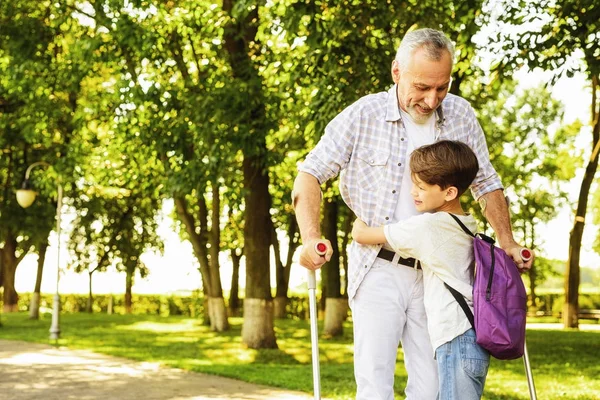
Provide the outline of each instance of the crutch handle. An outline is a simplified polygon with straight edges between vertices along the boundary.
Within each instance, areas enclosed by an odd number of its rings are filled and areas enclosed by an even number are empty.
[[[325,256],[327,252],[327,247],[326,243],[322,242],[317,242],[315,245],[315,252],[320,256]]]
[[[520,255],[523,261],[526,262],[530,260],[531,260],[532,254],[531,250],[530,250],[526,248],[522,248],[520,251]]]

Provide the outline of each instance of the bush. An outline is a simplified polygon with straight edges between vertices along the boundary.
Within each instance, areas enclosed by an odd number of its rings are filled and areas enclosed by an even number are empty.
[[[179,295],[175,294],[169,295],[132,295],[132,314],[160,315],[162,316],[177,315],[196,317],[203,314],[204,310],[204,306],[203,297],[195,292],[189,295]],[[110,299],[112,296],[112,303],[113,313],[121,314],[125,314],[125,299],[123,294],[114,295],[101,294],[93,296],[92,312],[97,313],[105,313],[108,311]],[[76,313],[85,312],[87,307],[88,296],[84,294],[61,294],[61,308],[63,313]],[[40,313],[51,313],[54,294],[41,294],[40,301]],[[18,306],[20,311],[28,311],[31,299],[31,293],[23,293],[19,295],[19,301]]]
[[[205,306],[203,294],[199,291],[183,294],[156,295],[136,294],[132,295],[132,314],[138,314],[168,316],[173,315],[187,316],[196,318],[204,315]],[[547,315],[560,316],[564,302],[564,294],[557,292],[542,292],[538,297],[537,307],[536,311],[542,312]],[[286,318],[297,320],[305,320],[309,318],[308,297],[295,295],[288,298]],[[77,313],[86,311],[87,301],[87,294],[62,294],[61,299],[62,311],[66,313]],[[596,292],[580,293],[579,304],[581,309],[600,309],[600,293]],[[93,313],[107,313],[110,295],[101,294],[93,296]],[[113,301],[113,313],[120,314],[125,314],[124,294],[112,295]],[[42,294],[40,301],[40,312],[50,313],[52,308],[53,294]],[[25,311],[29,309],[31,293],[21,293],[19,299],[19,310]],[[243,312],[243,298],[240,303]]]

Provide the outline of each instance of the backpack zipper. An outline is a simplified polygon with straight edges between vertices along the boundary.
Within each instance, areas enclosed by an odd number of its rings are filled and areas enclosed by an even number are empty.
[[[486,291],[486,301],[490,301],[491,295],[491,288],[493,279],[495,264],[495,259],[494,244],[491,244],[490,248],[491,250],[491,261],[490,274],[488,280]]]

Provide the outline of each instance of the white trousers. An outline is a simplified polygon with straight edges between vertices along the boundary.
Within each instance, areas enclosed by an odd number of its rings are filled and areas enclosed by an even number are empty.
[[[394,400],[394,376],[399,342],[404,353],[404,363],[409,378],[405,391],[407,400],[436,400],[438,385],[437,366],[427,330],[427,323],[423,300],[423,284],[422,271],[378,258],[361,283],[355,296],[351,301],[354,335],[354,367],[357,386],[357,400]]]

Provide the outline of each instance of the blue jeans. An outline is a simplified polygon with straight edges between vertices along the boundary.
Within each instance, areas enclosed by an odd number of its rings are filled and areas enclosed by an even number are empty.
[[[439,385],[438,400],[476,400],[481,399],[490,361],[490,356],[488,352],[477,344],[474,330],[471,329],[450,341],[438,347],[435,352],[438,365],[439,381]]]

